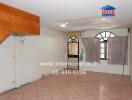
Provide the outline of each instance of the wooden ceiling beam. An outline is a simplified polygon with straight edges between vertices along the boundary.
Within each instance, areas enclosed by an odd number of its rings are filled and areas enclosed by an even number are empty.
[[[0,3],[0,43],[4,40],[9,36],[10,33],[10,35],[14,32],[18,34],[20,33],[22,36],[22,34],[25,35],[39,35],[40,33],[40,20],[39,16],[37,16],[33,14],[27,13],[29,12],[23,11],[21,10],[7,5],[2,3]]]

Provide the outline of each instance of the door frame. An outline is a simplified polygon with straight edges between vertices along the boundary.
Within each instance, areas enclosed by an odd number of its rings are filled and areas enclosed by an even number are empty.
[[[67,69],[69,69],[68,62],[70,57],[71,58],[77,58],[78,59],[77,62],[78,60],[78,65],[77,69],[70,69],[73,70],[79,70],[79,41],[78,37],[74,36],[70,36],[67,40]],[[69,43],[77,43],[78,45],[78,55],[70,55],[69,52]],[[76,37],[74,38],[78,40],[76,41],[68,42],[70,41],[68,40],[73,38],[71,37]]]

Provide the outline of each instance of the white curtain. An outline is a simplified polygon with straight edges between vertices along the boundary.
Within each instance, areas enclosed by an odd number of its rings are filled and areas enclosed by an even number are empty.
[[[85,54],[86,60],[87,62],[91,62],[91,63],[95,62],[99,63],[100,61],[100,40],[96,38],[82,38],[82,40],[84,44],[86,51],[85,49],[86,53],[85,52],[86,56]]]
[[[128,38],[126,37],[118,37],[114,38],[110,38],[108,41],[108,63],[111,64],[118,64],[119,65],[128,64]]]

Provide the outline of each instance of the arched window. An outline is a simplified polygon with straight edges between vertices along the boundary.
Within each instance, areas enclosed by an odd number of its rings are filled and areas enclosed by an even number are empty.
[[[108,39],[111,37],[116,37],[116,35],[110,32],[106,31],[107,32],[102,32],[96,35],[97,36],[95,37],[100,39],[100,59],[105,60],[107,60],[108,56],[108,45],[107,47],[108,43]]]

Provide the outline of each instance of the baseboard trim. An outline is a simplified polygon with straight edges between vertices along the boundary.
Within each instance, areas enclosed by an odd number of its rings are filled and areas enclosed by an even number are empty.
[[[11,88],[13,89],[6,90],[2,92],[0,92],[0,96],[1,95],[8,92],[15,90],[17,88]]]

